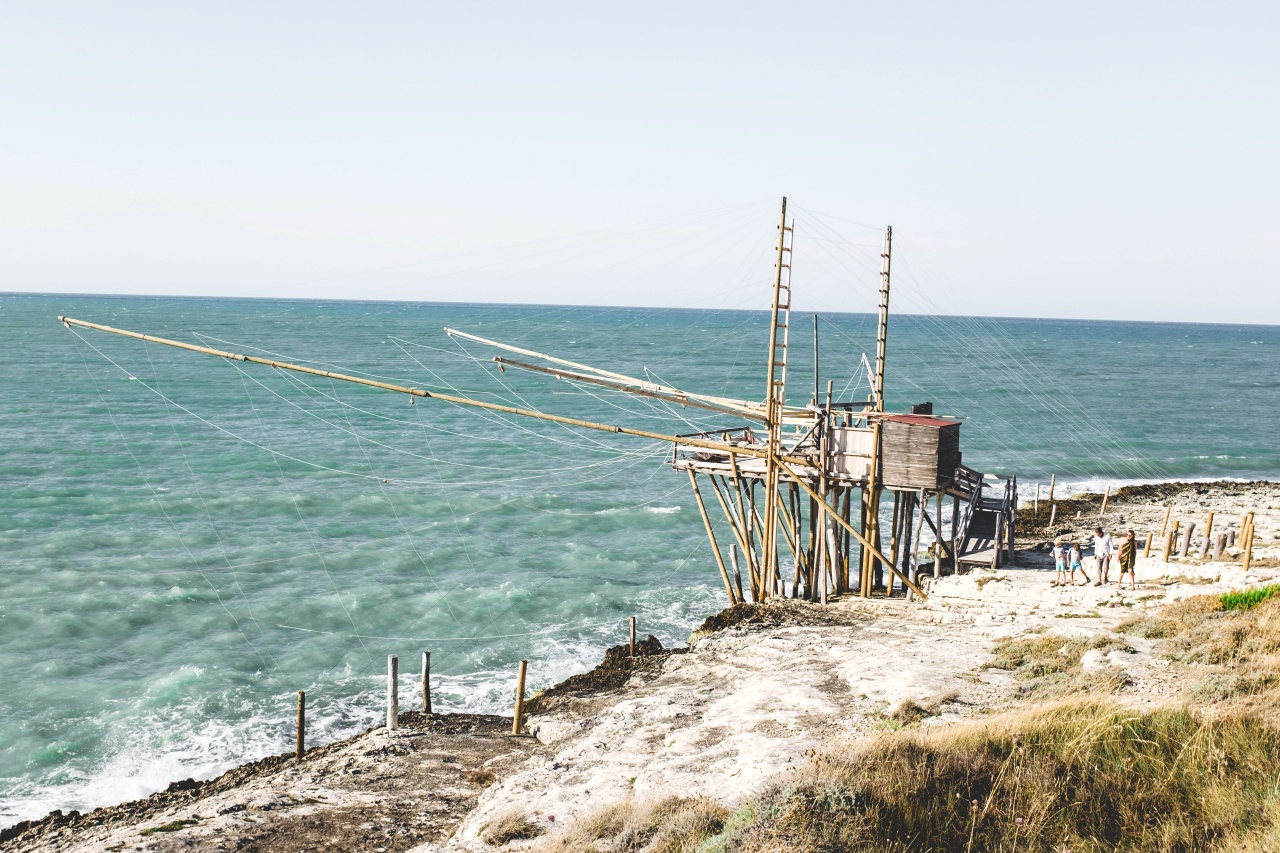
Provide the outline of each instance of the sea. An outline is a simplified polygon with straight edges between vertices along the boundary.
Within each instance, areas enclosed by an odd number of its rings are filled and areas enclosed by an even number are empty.
[[[309,743],[322,744],[372,726],[382,715],[388,655],[399,657],[402,709],[415,707],[421,653],[431,652],[435,711],[509,711],[518,661],[527,660],[532,690],[593,666],[607,647],[625,642],[629,617],[667,646],[683,643],[698,623],[727,603],[686,478],[668,466],[668,444],[468,408],[60,325],[58,315],[493,402],[674,435],[737,425],[725,416],[496,365],[494,348],[445,334],[446,327],[676,387],[737,398],[762,398],[769,317],[762,311],[0,294],[0,824],[120,802],[291,748],[296,691],[307,691]],[[1280,327],[895,315],[890,324],[886,379],[889,409],[930,401],[936,413],[961,419],[962,458],[971,468],[1019,477],[1024,497],[1055,475],[1059,493],[1162,480],[1275,479],[1280,472]],[[792,317],[788,402],[804,404],[831,391],[838,401],[865,400],[876,341],[873,315],[841,314],[818,317],[818,365],[814,369],[813,319]]]

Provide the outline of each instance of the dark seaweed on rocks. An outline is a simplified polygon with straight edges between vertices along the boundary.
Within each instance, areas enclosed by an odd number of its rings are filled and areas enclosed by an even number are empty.
[[[564,705],[566,700],[584,698],[623,687],[634,674],[656,676],[661,666],[661,662],[674,653],[683,653],[685,649],[666,650],[656,636],[650,635],[645,639],[637,641],[635,658],[630,657],[630,648],[627,643],[609,648],[600,664],[588,672],[574,675],[534,697],[525,706],[530,714],[548,713]]]

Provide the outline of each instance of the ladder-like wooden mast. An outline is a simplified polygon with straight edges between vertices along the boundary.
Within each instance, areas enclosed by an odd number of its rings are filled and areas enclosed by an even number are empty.
[[[782,448],[782,432],[785,403],[791,297],[791,268],[794,227],[787,224],[786,197],[782,201],[779,222],[767,366],[766,419],[768,457],[764,484],[765,502],[761,531],[762,563],[761,599],[768,599],[779,576],[777,534],[779,491],[781,468],[776,462]]]

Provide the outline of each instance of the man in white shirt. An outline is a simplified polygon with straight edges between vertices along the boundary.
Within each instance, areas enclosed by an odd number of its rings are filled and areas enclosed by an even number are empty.
[[[1109,582],[1109,570],[1111,554],[1113,547],[1113,538],[1100,527],[1096,527],[1095,532],[1094,555],[1097,566],[1097,580],[1094,585],[1099,586]]]

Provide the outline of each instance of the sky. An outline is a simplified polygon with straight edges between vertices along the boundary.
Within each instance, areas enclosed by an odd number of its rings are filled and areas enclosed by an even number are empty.
[[[391,3],[63,3],[11,2],[0,8],[0,291],[152,294],[765,308],[780,198],[787,195],[796,224],[796,307],[871,312],[883,226],[894,226],[895,303],[902,309],[985,315],[1280,324],[1280,51],[1280,5],[1259,3]]]

